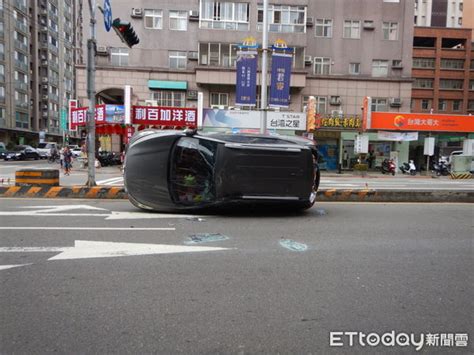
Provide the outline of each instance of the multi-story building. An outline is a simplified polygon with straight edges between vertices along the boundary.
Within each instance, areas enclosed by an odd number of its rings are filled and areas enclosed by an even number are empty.
[[[63,134],[60,124],[61,115],[66,118],[68,100],[74,96],[74,12],[75,8],[73,0],[37,0],[33,1],[21,0],[2,0],[0,4],[1,11],[0,26],[3,34],[0,38],[0,79],[4,78],[3,86],[0,80],[0,141],[37,144],[42,131],[46,140],[59,141]]]
[[[463,11],[465,15],[463,21],[463,28],[468,28],[473,29],[472,38],[473,43],[474,41],[474,0],[464,0]]]
[[[466,114],[474,112],[474,78],[471,42],[471,29],[459,29],[416,27],[414,32],[413,69],[412,75],[414,79],[412,94],[412,112],[426,112],[445,113]]]
[[[452,27],[457,28],[462,27],[463,19],[463,0],[415,0],[415,7],[414,22],[416,26],[433,27]],[[469,13],[467,13],[466,17],[469,17]]]

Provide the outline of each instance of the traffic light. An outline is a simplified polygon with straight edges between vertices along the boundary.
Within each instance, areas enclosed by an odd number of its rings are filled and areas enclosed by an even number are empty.
[[[139,39],[130,23],[130,22],[125,21],[121,21],[120,18],[116,18],[113,22],[112,26],[116,33],[127,46],[131,48],[134,44],[135,45],[139,43]]]

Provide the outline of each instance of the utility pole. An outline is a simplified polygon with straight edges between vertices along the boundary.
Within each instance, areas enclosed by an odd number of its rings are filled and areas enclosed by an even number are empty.
[[[267,87],[268,53],[268,0],[263,0],[263,20],[262,43],[262,49],[263,53],[262,58],[261,88],[261,110],[260,129],[260,133],[263,134],[266,132],[267,112]]]
[[[90,37],[87,42],[87,93],[89,102],[89,106],[87,116],[87,145],[88,167],[88,179],[86,185],[89,187],[96,186],[95,175],[95,102],[96,104],[95,95],[96,95],[95,88],[95,60],[96,38],[96,27],[95,29],[96,21],[95,16],[96,4],[96,0],[88,0],[90,15]]]

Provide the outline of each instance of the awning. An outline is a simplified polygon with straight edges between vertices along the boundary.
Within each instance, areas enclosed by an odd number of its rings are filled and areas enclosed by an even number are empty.
[[[181,90],[187,90],[187,82],[185,81],[174,81],[154,80],[149,80],[148,83],[148,87],[151,89],[162,89]]]

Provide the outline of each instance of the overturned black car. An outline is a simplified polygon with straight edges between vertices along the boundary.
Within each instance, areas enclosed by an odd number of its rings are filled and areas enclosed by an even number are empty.
[[[314,204],[319,183],[320,174],[317,162],[317,149],[312,141],[298,137],[244,134],[204,133],[193,130],[182,131],[158,130],[145,130],[136,134],[129,143],[124,165],[124,182],[130,201],[137,207],[149,210],[174,212],[181,211],[190,211],[246,204],[267,204],[285,206],[300,209],[308,209]]]

